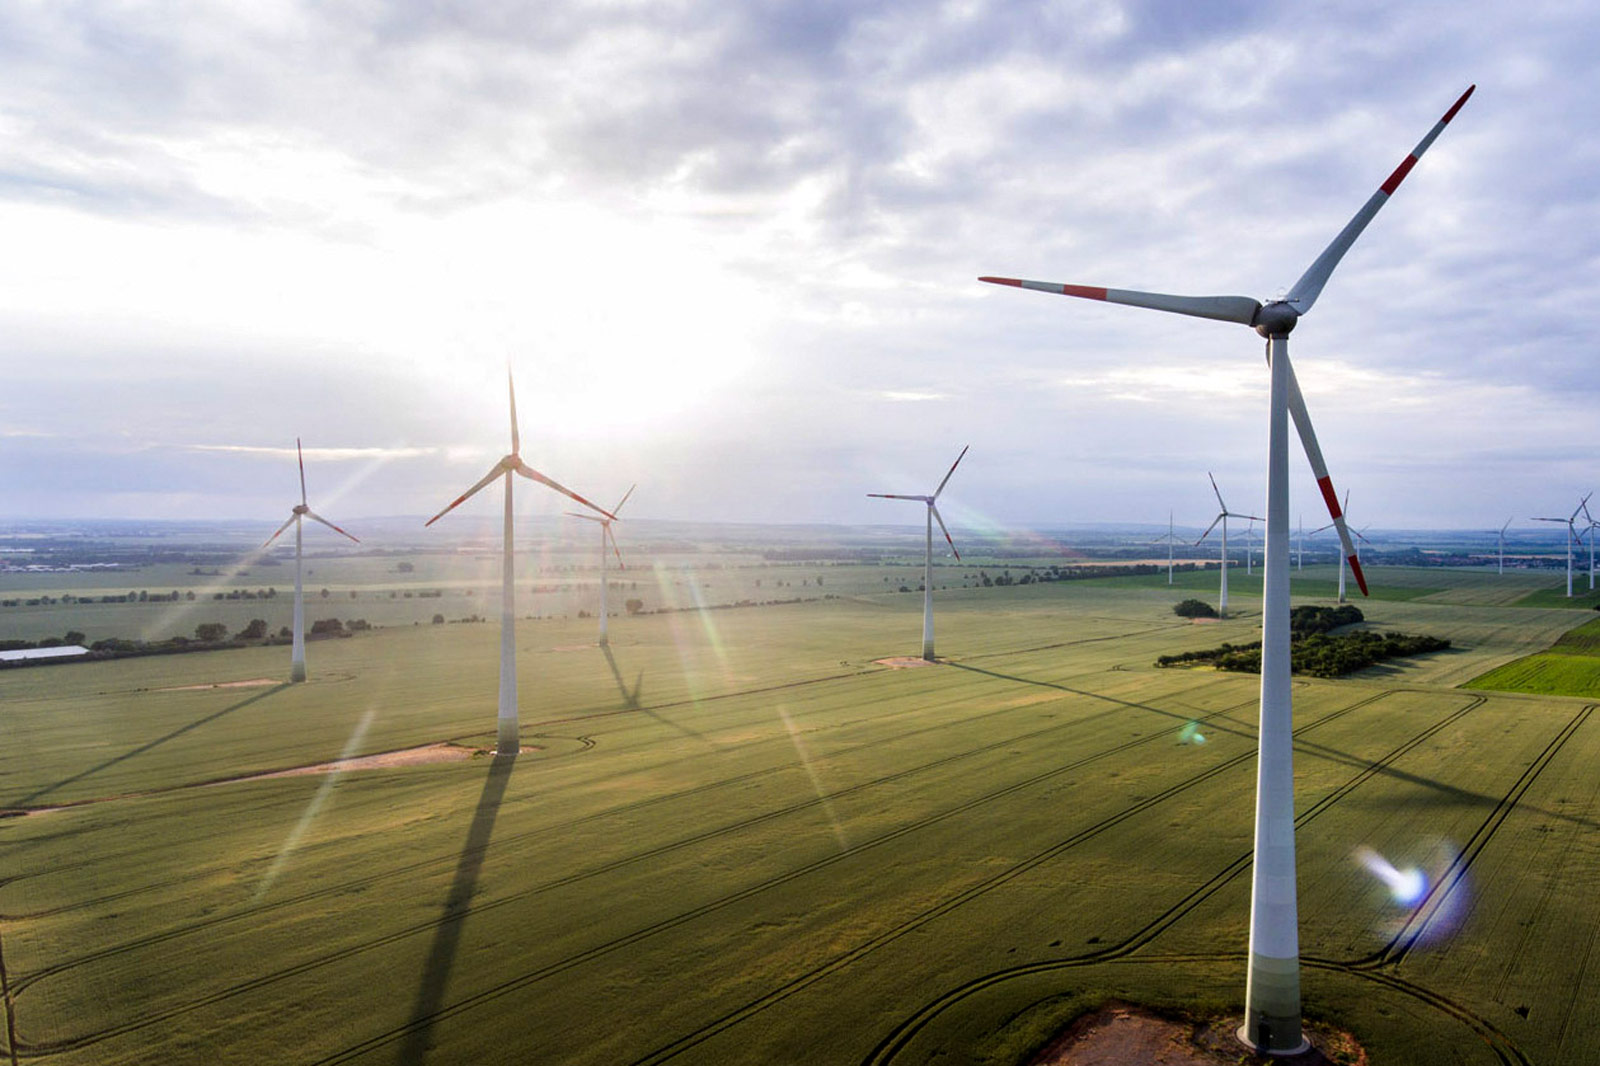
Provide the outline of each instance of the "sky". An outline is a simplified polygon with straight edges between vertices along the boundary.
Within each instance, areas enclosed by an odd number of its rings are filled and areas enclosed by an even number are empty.
[[[1207,471],[1239,512],[1264,506],[1268,382],[1261,338],[1236,326],[979,284],[986,274],[1190,294],[1281,295],[1469,83],[1478,90],[1355,246],[1292,336],[1294,364],[1336,484],[1350,490],[1352,521],[1381,528],[1483,528],[1566,512],[1600,482],[1593,430],[1600,405],[1600,152],[1595,141],[1600,13],[1584,2],[1317,3],[549,0],[539,3],[21,2],[0,11],[0,518],[259,518],[271,529],[298,497],[293,444],[303,438],[312,507],[352,530],[367,516],[431,515],[479,478],[509,447],[506,370],[514,370],[525,461],[604,505],[639,484],[624,517],[755,522],[921,523],[914,506],[865,494],[931,492],[964,445],[972,448],[939,503],[952,527],[1055,528],[1086,522],[1208,523],[1216,511]],[[1291,459],[1293,513],[1326,521],[1299,448]],[[524,481],[519,510],[555,514],[569,502]],[[493,515],[498,497],[488,492],[463,507]]]

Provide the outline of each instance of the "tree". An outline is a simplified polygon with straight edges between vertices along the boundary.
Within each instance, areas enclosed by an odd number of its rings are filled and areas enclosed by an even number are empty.
[[[249,640],[261,640],[267,635],[267,622],[258,618],[251,620],[243,630],[238,634],[239,638]]]
[[[337,617],[327,619],[320,619],[313,622],[310,629],[310,634],[315,636],[328,635],[343,635],[344,631],[343,623]]]
[[[630,615],[636,615],[642,611],[644,604],[642,600],[637,598],[630,598],[625,601],[625,607]]]
[[[63,638],[64,643],[70,645],[79,645],[83,644],[86,638],[85,634],[79,631],[74,630],[66,632]]]
[[[437,625],[441,625],[445,624],[445,616],[441,613],[435,613],[432,618],[432,624]]]
[[[1190,618],[1217,618],[1217,612],[1212,606],[1200,600],[1191,598],[1182,601],[1173,606],[1174,613],[1181,617]]]
[[[195,632],[195,639],[201,642],[208,643],[222,640],[226,634],[227,628],[225,624],[218,622],[210,622],[197,625]]]
[[[414,566],[411,562],[402,561],[397,564],[396,569],[397,573],[410,573],[414,572]]]

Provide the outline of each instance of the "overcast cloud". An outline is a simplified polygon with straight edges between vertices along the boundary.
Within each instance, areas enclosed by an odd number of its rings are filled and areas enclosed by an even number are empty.
[[[580,492],[611,499],[635,481],[634,516],[762,521],[910,521],[864,493],[929,491],[962,445],[973,445],[945,512],[959,523],[1047,526],[1090,521],[1209,521],[1209,468],[1241,508],[1264,495],[1266,374],[1260,338],[1239,327],[978,285],[981,273],[1196,294],[1275,295],[1286,289],[1468,83],[1480,89],[1348,256],[1294,337],[1296,368],[1336,480],[1377,527],[1495,527],[1508,515],[1554,514],[1600,483],[1589,432],[1595,421],[1600,152],[1593,137],[1600,17],[1579,3],[864,3],[284,3],[21,3],[0,7],[0,374],[0,517],[274,517],[295,492],[294,438],[347,526],[365,515],[432,514],[507,448],[504,365],[516,368],[525,459]],[[1315,487],[1296,457],[1293,506],[1313,513]],[[560,511],[560,499],[522,493],[527,510]]]

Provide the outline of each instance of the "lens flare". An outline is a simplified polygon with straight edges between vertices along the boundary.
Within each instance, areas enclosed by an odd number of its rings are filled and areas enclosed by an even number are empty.
[[[317,817],[342,773],[341,769],[335,768],[326,774],[321,784],[282,846],[252,897],[253,905],[261,901],[298,848],[303,837]],[[352,758],[357,751],[376,712],[369,708],[357,724],[339,756],[339,762]]]
[[[1201,745],[1207,743],[1207,738],[1200,730],[1198,722],[1188,721],[1178,732],[1178,744]]]
[[[1422,899],[1427,890],[1428,880],[1423,872],[1414,867],[1399,869],[1374,850],[1365,846],[1356,849],[1355,859],[1388,888],[1395,901],[1406,906],[1412,906]]]
[[[790,736],[801,764],[809,778],[814,791],[832,828],[841,852],[848,851],[850,846],[844,830],[835,813],[829,797],[824,791],[812,763],[800,733],[784,707],[779,706],[778,711],[779,716]]]

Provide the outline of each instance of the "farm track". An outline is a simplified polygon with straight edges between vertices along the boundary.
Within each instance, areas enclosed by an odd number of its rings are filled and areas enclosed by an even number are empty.
[[[1592,714],[1597,705],[1591,704],[1580,709],[1518,778],[1457,855],[1446,872],[1412,911],[1406,922],[1383,948],[1369,956],[1344,963],[1352,969],[1374,969],[1388,965],[1399,966],[1421,937],[1445,901],[1461,882],[1469,869],[1538,778]]]
[[[937,1015],[970,995],[1014,978],[1110,962],[1158,963],[1239,962],[1245,959],[1244,953],[1130,956],[1227,883],[1249,868],[1251,855],[1247,852],[1177,905],[1125,941],[1098,952],[1007,969],[962,985],[927,1005],[887,1036],[863,1061],[870,1066],[886,1065]],[[1425,1003],[1472,1028],[1506,1066],[1527,1066],[1531,1060],[1492,1022],[1458,1002],[1392,973],[1423,931],[1421,925],[1408,938],[1403,928],[1387,947],[1366,961],[1348,962],[1302,955],[1301,965],[1377,982]],[[1592,705],[1581,710],[1526,769],[1473,836],[1478,845],[1450,885],[1454,886],[1521,798],[1594,709]],[[1297,817],[1296,831],[1386,766],[1484,703],[1485,697],[1476,697],[1472,703],[1415,736]],[[1414,916],[1430,906],[1427,899],[1414,910]],[[1402,943],[1404,949],[1391,956],[1391,950]]]
[[[317,1066],[350,1061],[443,1020],[493,1001],[577,965],[685,923],[941,821],[1095,761],[1149,743],[1162,734],[1137,739],[1028,778],[887,833],[843,853],[812,862],[565,959],[525,973],[315,1062]],[[739,1009],[637,1061],[643,1063],[664,1061],[771,1005],[862,956],[983,895],[1127,819],[1255,758],[1255,751],[1248,751],[1218,763],[1123,809],[983,881]],[[1301,728],[1301,732],[1332,722],[1388,695],[1384,691],[1332,712]],[[1223,715],[1257,702],[1253,699],[1213,714]]]
[[[1117,699],[1118,707],[1004,739],[866,781],[821,797],[809,799],[536,885],[521,892],[459,910],[259,977],[116,1027],[75,1038],[18,1046],[29,1057],[84,1047],[395,942],[577,882],[755,826],[942,766],[1121,713],[1127,705]],[[82,966],[260,915],[264,911],[300,905],[434,867],[449,867],[460,859],[447,855],[355,879],[248,910],[215,916],[52,965],[24,977],[14,988],[16,994],[46,978]],[[1167,732],[1156,731],[1025,779],[851,849],[854,854],[1050,778],[1162,738]],[[756,771],[666,796],[653,797],[553,826],[499,839],[494,846],[566,831],[574,826],[786,770],[786,766]],[[547,968],[552,973],[736,901],[845,857],[837,854],[701,908],[689,916],[676,918]],[[970,719],[869,742],[844,751],[857,751],[956,724],[970,724]],[[1198,720],[1207,721],[1229,715],[1255,702],[1250,700],[1217,710]],[[1011,713],[1022,708],[1005,708],[988,716]]]
[[[1033,866],[1218,773],[1255,759],[1255,750],[1234,757],[1076,833],[1072,837],[879,935],[721,1018],[636,1061],[636,1066],[666,1061],[853,962],[1012,879]],[[1114,961],[1140,949],[1250,866],[1251,855],[1248,851],[1121,943],[1081,956],[1010,969],[963,985],[925,1007],[877,1046],[864,1062],[887,1063],[934,1015],[976,991],[1015,976]],[[1346,781],[1297,818],[1297,826],[1314,819],[1400,757],[1486,702],[1479,696],[1459,710],[1417,734]],[[1295,730],[1296,737],[1388,697],[1392,692],[1384,691],[1328,714]]]

